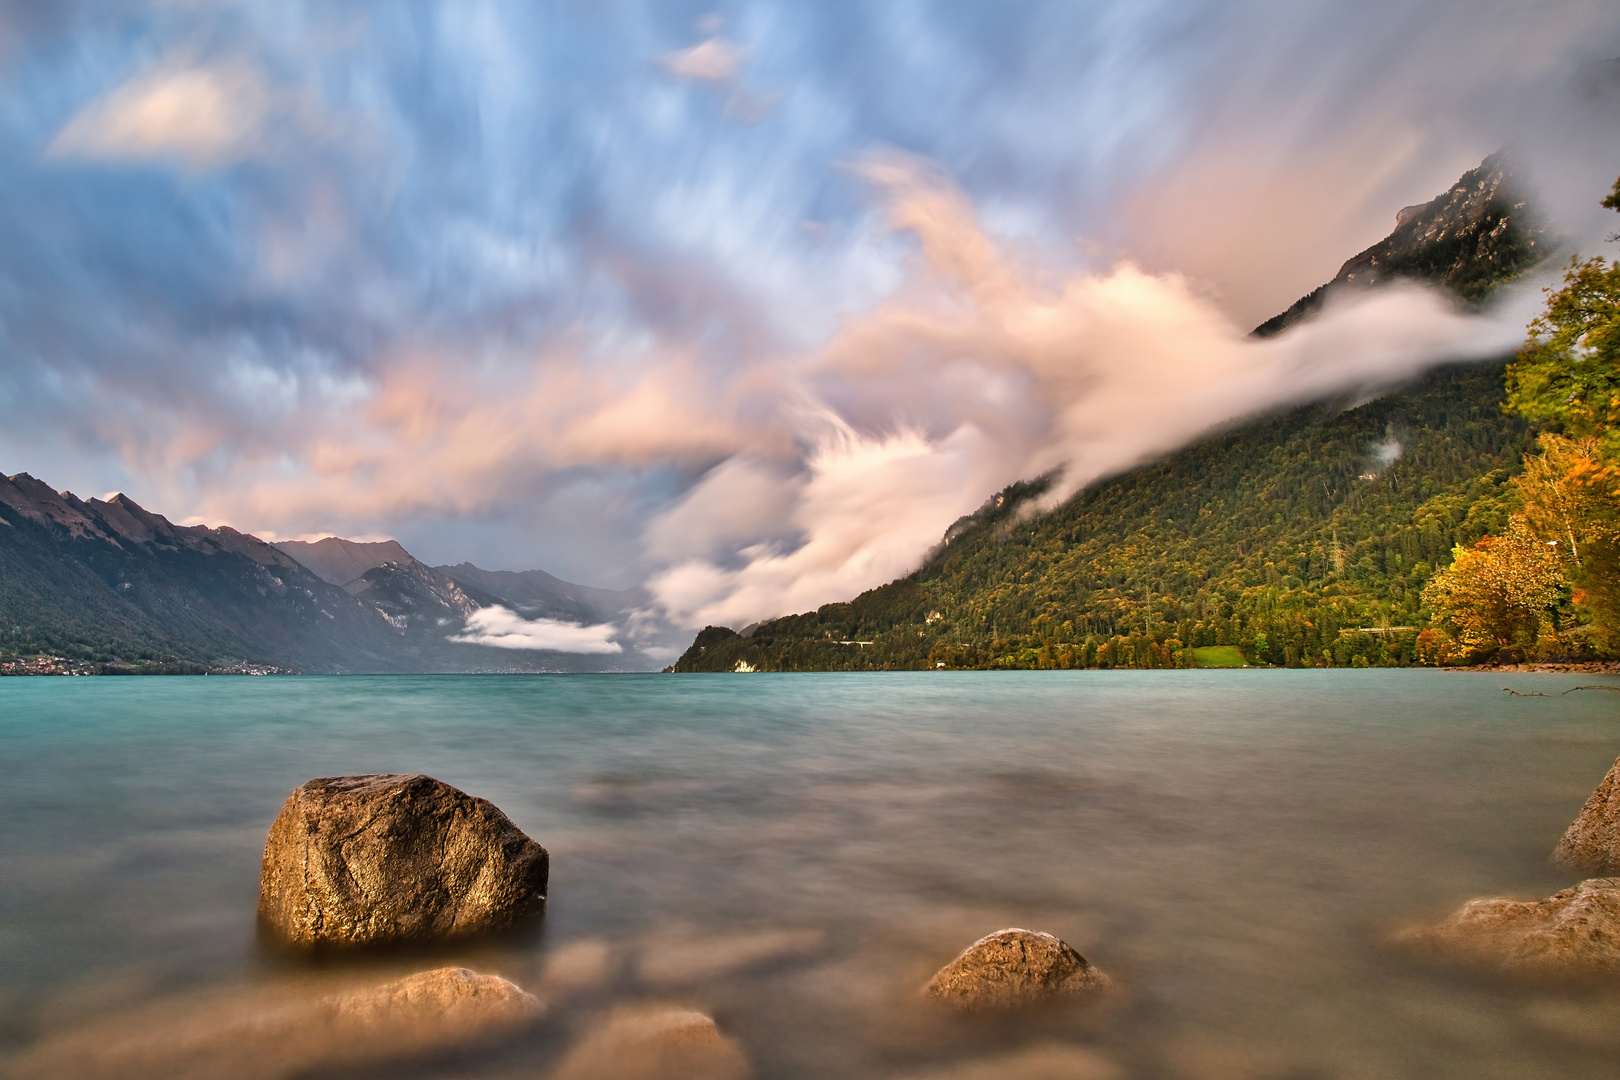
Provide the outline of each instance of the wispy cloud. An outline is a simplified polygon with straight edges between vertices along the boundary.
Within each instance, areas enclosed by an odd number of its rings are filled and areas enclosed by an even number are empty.
[[[199,62],[177,58],[163,61],[80,109],[51,141],[46,154],[57,159],[82,159],[118,162],[172,162],[198,169],[216,169],[262,152],[271,125],[285,109],[286,102],[251,61],[240,59]]]
[[[476,610],[468,619],[464,632],[450,637],[451,641],[508,649],[550,651],[583,654],[616,654],[624,651],[613,638],[618,631],[610,624],[587,626],[544,618],[528,620],[501,605]]]
[[[747,54],[746,49],[720,36],[714,36],[688,48],[665,54],[661,59],[662,68],[673,77],[728,85],[737,81],[742,63]]]

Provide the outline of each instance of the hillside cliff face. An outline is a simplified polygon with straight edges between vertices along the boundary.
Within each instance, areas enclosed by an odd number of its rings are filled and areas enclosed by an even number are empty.
[[[1483,300],[1498,283],[1522,273],[1548,256],[1553,242],[1549,225],[1518,188],[1509,154],[1498,153],[1464,175],[1449,190],[1427,203],[1407,207],[1398,212],[1395,230],[1383,240],[1346,261],[1332,281],[1316,289],[1255,329],[1255,336],[1274,336],[1320,309],[1331,291],[1343,288],[1370,288],[1401,277],[1443,286],[1468,303]]]

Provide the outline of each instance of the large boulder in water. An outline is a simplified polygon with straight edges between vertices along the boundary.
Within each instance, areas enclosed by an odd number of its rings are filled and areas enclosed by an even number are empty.
[[[549,855],[492,804],[424,775],[387,774],[314,779],[293,791],[271,826],[264,850],[258,911],[261,925],[284,942],[301,947],[348,946],[437,940],[509,928],[545,901]]]
[[[1409,931],[1396,937],[1398,943],[1478,965],[1497,968],[1510,973],[1543,976],[1620,973],[1620,877],[1589,879],[1543,900],[1523,902],[1497,898],[1473,900],[1438,926]]]
[[[1585,874],[1620,874],[1620,759],[1615,764],[1587,801],[1581,812],[1565,833],[1551,857],[1555,863]]]
[[[924,989],[924,994],[969,1011],[1012,1009],[1055,999],[1084,997],[1098,994],[1112,987],[1112,981],[1063,940],[1050,934],[1011,927],[981,938],[933,976]]]

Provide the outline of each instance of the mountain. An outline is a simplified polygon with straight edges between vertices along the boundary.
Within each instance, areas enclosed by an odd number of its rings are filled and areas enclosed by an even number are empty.
[[[1255,336],[1271,337],[1320,309],[1329,292],[1349,288],[1371,288],[1403,277],[1446,287],[1465,302],[1478,303],[1497,286],[1546,258],[1554,241],[1547,221],[1520,190],[1512,169],[1512,158],[1505,152],[1489,156],[1479,167],[1464,174],[1449,190],[1427,203],[1404,208],[1397,214],[1395,230],[1385,239],[1346,261],[1336,276],[1254,330]]]
[[[1439,369],[1405,390],[1359,406],[1327,401],[1239,426],[1137,470],[1093,484],[1045,515],[1031,518],[1020,509],[1047,489],[1043,479],[1015,484],[948,529],[941,545],[916,572],[843,603],[762,623],[745,635],[720,626],[703,630],[671,670],[698,671],[1092,667],[1161,667],[1216,658],[1191,650],[1213,649],[1232,662],[1308,665],[1403,664],[1419,660],[1423,587],[1453,548],[1502,529],[1509,509],[1509,484],[1532,440],[1526,423],[1503,412],[1503,363]],[[1403,210],[1390,237],[1348,261],[1337,277],[1255,331],[1265,337],[1312,315],[1331,288],[1370,288],[1403,277],[1440,284],[1472,304],[1546,255],[1550,240],[1543,220],[1516,194],[1508,160],[1496,154],[1431,203]]]
[[[1420,591],[1455,543],[1471,543],[1506,523],[1506,485],[1532,441],[1525,423],[1501,414],[1501,365],[1439,370],[1411,389],[1347,411],[1316,405],[1233,431],[1082,492],[1047,515],[1025,521],[1018,509],[1045,488],[1040,482],[1012,486],[953,528],[949,543],[916,573],[843,603],[760,624],[747,638],[723,628],[707,628],[674,667],[675,671],[784,670],[841,670],[981,667],[1170,666],[1181,647],[1238,646],[1254,657],[1256,635],[1265,635],[1259,659],[1280,664],[1411,662],[1417,630],[1386,632],[1385,628],[1421,626]]]
[[[527,617],[594,623],[609,621],[648,602],[646,589],[610,590],[570,583],[540,570],[518,571],[486,570],[468,562],[430,567],[418,561],[398,541],[359,542],[328,536],[316,542],[286,541],[273,545],[328,582],[379,603],[407,606],[424,601],[455,610],[463,617],[478,607],[501,604]]]
[[[646,603],[645,589],[614,591],[569,583],[543,571],[490,571],[469,563],[431,567],[414,558],[398,541],[358,542],[329,536],[313,543],[290,541],[275,545],[318,575],[375,608],[402,636],[398,644],[416,663],[424,663],[444,643],[446,627],[461,627],[479,609],[502,606],[527,619],[548,619],[579,624],[621,623],[624,614]],[[625,652],[616,666],[631,670],[653,669],[657,665],[634,652]]]
[[[333,536],[313,542],[291,541],[276,542],[274,546],[329,583],[342,587],[360,578],[369,570],[393,562],[407,563],[416,561],[397,541],[357,542]]]
[[[610,621],[649,602],[650,596],[644,588],[616,591],[569,583],[540,570],[517,572],[484,570],[468,562],[451,566],[440,566],[433,569],[449,578],[502,598],[507,605],[529,618],[542,617],[592,623]]]
[[[506,649],[463,639],[476,612],[499,606],[522,612],[543,583],[551,583],[560,597],[572,592],[596,603],[583,617],[555,614],[574,622],[609,622],[598,609],[620,594],[570,585],[537,571],[509,577],[531,585],[510,599],[454,579],[414,558],[394,541],[364,545],[340,539],[275,545],[231,529],[176,525],[121,495],[105,501],[58,492],[28,474],[0,478],[0,657],[56,656],[66,658],[74,669],[89,672],[196,672],[270,667],[315,672],[650,670],[658,665],[631,649],[604,657],[534,649]],[[469,575],[506,579],[464,564]]]
[[[253,663],[321,670],[387,670],[390,626],[269,544],[229,528],[179,527],[121,495],[105,502],[57,492],[26,473],[0,481],[0,647],[11,653],[51,652],[118,670],[191,670]]]

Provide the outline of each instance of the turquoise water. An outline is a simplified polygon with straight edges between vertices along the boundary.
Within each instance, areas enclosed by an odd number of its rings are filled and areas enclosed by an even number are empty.
[[[1511,698],[1502,685],[1554,692],[1598,678],[1404,671],[1198,671],[803,675],[52,679],[0,679],[0,1040],[11,1055],[75,1026],[174,995],[296,977],[255,945],[253,917],[262,836],[289,790],[312,776],[423,771],[494,802],[552,853],[551,903],[539,934],[433,956],[503,973],[553,999],[552,1017],[534,1038],[426,1066],[412,1076],[536,1075],[590,1016],[622,998],[676,1000],[705,1008],[745,1045],[760,1077],[893,1077],[1053,1038],[1093,1047],[1136,1077],[1610,1078],[1620,1049],[1620,1000],[1604,989],[1515,986],[1419,966],[1379,945],[1388,932],[1481,895],[1544,896],[1571,883],[1545,856],[1620,750],[1620,694]],[[997,1025],[943,1026],[917,1018],[910,991],[968,942],[1010,924],[1058,932],[1126,988],[1111,1007]],[[606,956],[594,977],[563,979],[548,961]]]

